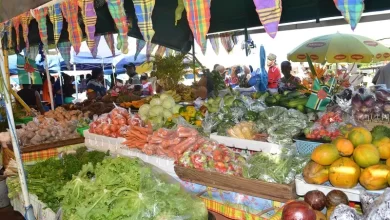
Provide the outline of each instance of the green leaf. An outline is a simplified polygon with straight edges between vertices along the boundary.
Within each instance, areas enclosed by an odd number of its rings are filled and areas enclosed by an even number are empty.
[[[306,55],[307,61],[309,65],[311,72],[316,78],[317,76],[317,74],[315,70],[314,66],[310,57],[307,53]]]

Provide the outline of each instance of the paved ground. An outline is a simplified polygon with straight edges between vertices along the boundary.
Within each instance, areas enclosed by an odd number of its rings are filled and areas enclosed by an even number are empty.
[[[0,220],[24,220],[24,217],[18,212],[14,211],[12,207],[10,206],[8,206],[8,207],[0,209]]]

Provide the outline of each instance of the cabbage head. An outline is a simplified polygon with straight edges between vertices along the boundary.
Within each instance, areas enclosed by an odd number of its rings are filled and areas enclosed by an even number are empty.
[[[149,111],[151,107],[149,104],[144,104],[140,107],[138,112],[141,117],[145,117],[149,116]]]
[[[180,108],[181,108],[184,106],[177,104],[173,107],[172,112],[174,114],[178,114],[180,110]]]
[[[162,99],[162,106],[166,109],[172,109],[175,105],[175,100],[170,96],[166,97],[163,101]]]
[[[163,116],[166,120],[167,119],[169,118],[173,116],[171,115],[173,115],[171,111],[167,109],[164,109],[163,112]]]
[[[158,106],[162,104],[162,102],[160,98],[154,98],[150,101],[150,105],[153,106]]]
[[[163,115],[163,110],[165,109],[161,106],[153,106],[150,108],[149,115],[150,117],[161,116]]]

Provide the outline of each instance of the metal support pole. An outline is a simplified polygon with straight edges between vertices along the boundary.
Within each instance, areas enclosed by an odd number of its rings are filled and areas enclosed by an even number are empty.
[[[26,180],[26,178],[20,153],[19,143],[17,139],[16,131],[13,114],[10,94],[9,91],[10,87],[6,86],[3,88],[7,88],[7,91],[4,92],[5,107],[7,116],[10,135],[16,162],[18,166],[18,172],[19,180],[21,185],[23,198],[24,200],[24,204],[26,212],[25,217],[28,220],[36,220],[34,215],[32,206],[29,199],[29,195]],[[6,84],[5,81],[6,80],[5,59],[8,59],[8,57],[4,57],[1,43],[0,44],[0,60],[1,72],[3,80],[4,81],[0,83]]]
[[[193,64],[193,71],[194,79],[194,83],[196,83],[196,67],[195,52],[195,38],[193,38],[192,47]]]
[[[73,69],[75,77],[75,83],[76,97],[76,102],[78,99],[78,76],[76,72],[76,66],[77,65],[73,64]]]

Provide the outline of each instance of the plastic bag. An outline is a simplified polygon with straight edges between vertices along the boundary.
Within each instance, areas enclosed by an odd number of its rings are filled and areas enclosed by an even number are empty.
[[[264,111],[267,107],[264,102],[259,100],[255,100],[249,107],[249,110],[255,112],[260,113],[258,112]]]
[[[230,128],[227,131],[228,136],[236,138],[243,139],[253,140],[255,133],[256,128],[254,122],[241,122]]]
[[[274,107],[270,107],[266,109],[260,113],[260,118],[262,118],[272,121],[270,120],[274,120],[287,111],[287,109],[283,107],[275,106]]]
[[[363,193],[363,197],[361,194],[361,200],[364,199],[362,202],[364,212],[364,216],[363,219],[372,220],[385,220],[390,219],[390,189],[387,188],[380,196],[375,198],[375,196],[369,196],[367,197],[368,193]],[[366,198],[370,198],[368,202]]]
[[[217,127],[220,122],[221,124],[221,120],[219,120],[218,115],[220,114],[216,113],[212,113],[206,112],[205,117],[202,123],[202,126],[204,133],[209,134],[211,134],[213,130]]]
[[[334,210],[332,214],[330,216],[330,220],[361,220],[362,218],[356,211],[355,209],[348,206],[344,204],[339,204]]]

